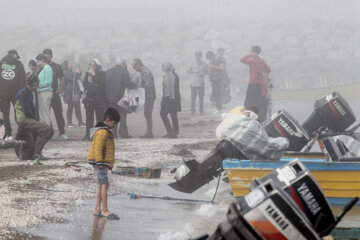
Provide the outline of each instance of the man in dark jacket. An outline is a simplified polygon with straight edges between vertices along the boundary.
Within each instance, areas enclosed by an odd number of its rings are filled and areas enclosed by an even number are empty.
[[[9,117],[10,109],[10,104],[13,100],[18,90],[19,90],[25,86],[25,72],[23,64],[19,60],[20,58],[16,50],[10,50],[6,56],[0,62],[0,108],[3,113],[3,121],[5,126],[6,134],[5,139],[12,140],[12,132],[11,125]]]
[[[59,132],[60,139],[63,140],[68,140],[68,136],[65,133],[65,121],[63,115],[62,103],[61,101],[60,94],[63,90],[64,84],[64,76],[63,71],[60,65],[52,61],[53,54],[51,49],[46,49],[42,51],[53,71],[53,79],[52,86],[54,93],[53,91],[53,96],[51,102],[51,106],[53,110],[56,120]]]
[[[131,138],[130,134],[129,136],[126,120],[127,114],[127,110],[119,106],[118,103],[123,96],[126,88],[130,89],[135,87],[135,84],[131,82],[129,74],[125,60],[120,60],[115,67],[109,69],[106,73],[105,89],[107,98],[110,106],[116,109],[120,112],[120,119],[121,117],[120,126],[120,130],[119,130],[121,138]],[[118,126],[112,129],[114,137],[116,137],[118,132]]]
[[[38,87],[38,79],[36,75],[30,74],[26,80],[27,86],[17,92],[13,102],[14,107],[15,119],[19,127],[22,131],[29,132],[36,134],[34,157],[35,158],[34,165],[42,164],[39,161],[48,159],[42,155],[42,150],[47,142],[52,138],[54,132],[52,128],[43,121],[40,121],[33,102],[33,96],[32,92]]]

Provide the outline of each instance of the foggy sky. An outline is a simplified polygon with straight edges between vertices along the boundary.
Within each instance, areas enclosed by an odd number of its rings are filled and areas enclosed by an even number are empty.
[[[242,20],[283,19],[328,18],[358,18],[360,10],[360,1],[356,0],[106,0],[102,1],[98,0],[0,0],[1,5],[0,26],[17,26],[45,24],[72,24],[122,22],[156,22],[160,21],[173,22],[177,22],[197,20],[219,21],[229,19],[233,21]]]

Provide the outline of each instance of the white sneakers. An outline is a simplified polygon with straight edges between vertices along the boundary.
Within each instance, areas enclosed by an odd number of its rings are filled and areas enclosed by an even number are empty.
[[[66,141],[70,139],[69,138],[66,134],[62,134],[59,136],[60,140]]]
[[[8,136],[3,140],[10,142],[8,141],[13,141],[14,140],[12,136]]]

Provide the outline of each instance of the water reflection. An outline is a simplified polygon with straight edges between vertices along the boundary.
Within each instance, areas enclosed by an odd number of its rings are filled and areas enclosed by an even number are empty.
[[[102,238],[103,232],[105,228],[106,222],[107,224],[107,219],[102,217],[96,216],[94,216],[93,224],[92,229],[91,240],[101,240]]]

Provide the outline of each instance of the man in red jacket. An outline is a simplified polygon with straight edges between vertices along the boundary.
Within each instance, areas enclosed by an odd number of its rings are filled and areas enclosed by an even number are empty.
[[[266,118],[267,106],[268,80],[268,76],[271,71],[270,67],[266,63],[259,55],[261,52],[260,46],[253,46],[250,54],[246,55],[240,59],[241,62],[249,66],[249,82],[245,100],[244,105],[247,109],[251,107],[257,107],[259,110],[258,117],[259,115],[259,121],[263,122]]]

